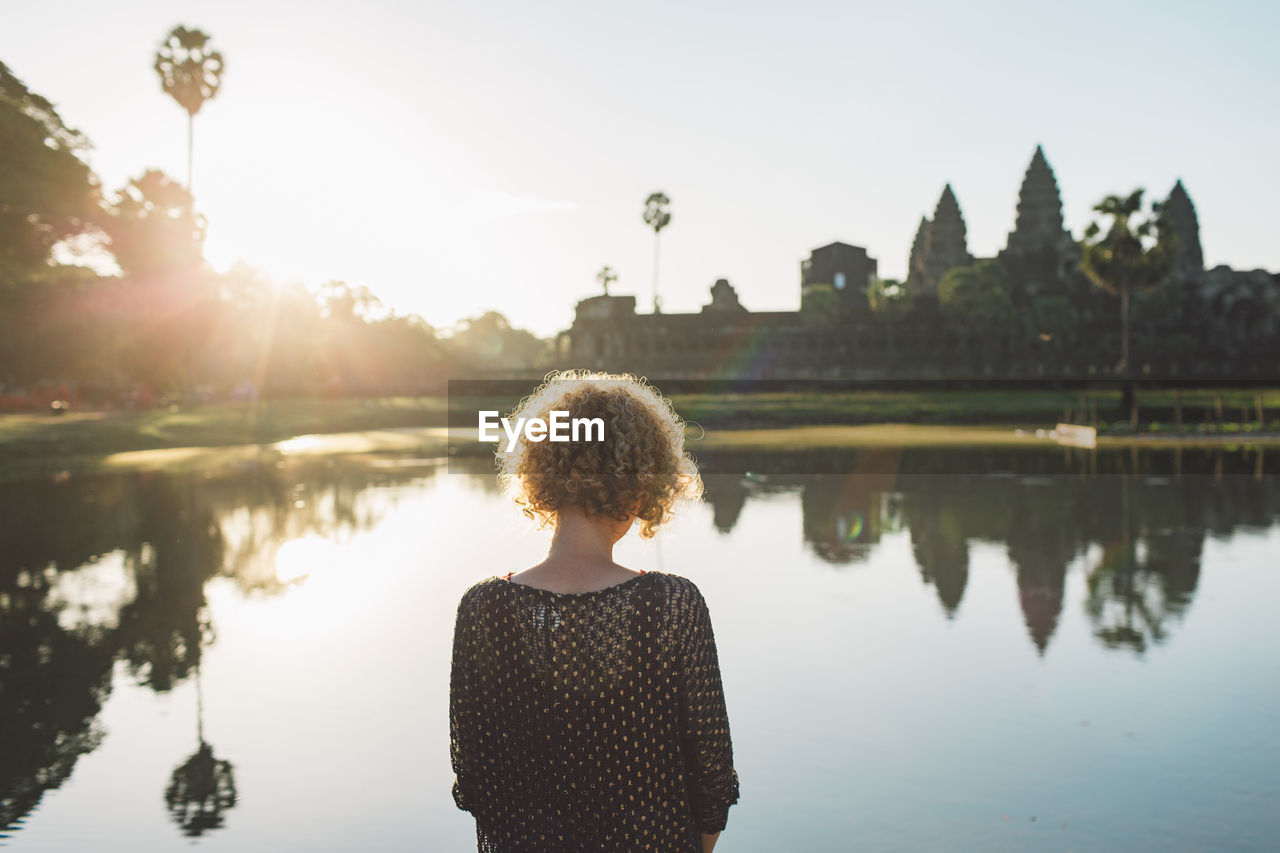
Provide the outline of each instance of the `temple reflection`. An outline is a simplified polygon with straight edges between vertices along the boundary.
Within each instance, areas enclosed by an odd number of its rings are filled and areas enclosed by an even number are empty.
[[[1067,569],[1080,561],[1087,572],[1087,613],[1102,645],[1141,652],[1162,640],[1190,603],[1198,581],[1201,551],[1207,537],[1268,528],[1280,515],[1278,478],[1264,474],[1263,450],[1203,451],[1176,449],[1093,452],[1066,449],[1053,453],[1000,450],[868,450],[788,454],[720,453],[702,459],[715,528],[730,533],[750,499],[787,492],[798,493],[803,515],[803,538],[811,553],[832,565],[852,565],[865,560],[885,533],[906,529],[921,579],[935,589],[943,613],[951,619],[961,606],[969,577],[971,544],[979,542],[1002,544],[1015,571],[1018,601],[1031,643],[1043,655],[1061,620]]]
[[[912,551],[923,580],[934,586],[944,611],[949,618],[953,617],[962,600],[968,581],[969,565],[968,542],[965,533],[965,526],[957,516],[959,503],[942,488],[913,490],[903,501],[903,524],[909,529]]]

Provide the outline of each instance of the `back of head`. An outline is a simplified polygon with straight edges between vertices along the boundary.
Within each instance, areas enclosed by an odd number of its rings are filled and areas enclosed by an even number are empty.
[[[513,491],[525,515],[544,525],[553,524],[557,511],[576,506],[589,515],[624,521],[634,514],[641,523],[641,536],[649,538],[670,518],[677,503],[701,497],[702,485],[695,462],[684,449],[684,422],[657,389],[633,375],[566,371],[549,374],[543,384],[517,406],[510,420],[537,418],[549,423],[556,411],[569,440],[532,440],[522,433],[510,450],[498,449],[497,458],[502,484]]]

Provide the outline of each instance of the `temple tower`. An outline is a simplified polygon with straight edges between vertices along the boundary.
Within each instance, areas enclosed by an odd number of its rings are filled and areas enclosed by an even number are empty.
[[[1027,169],[1020,189],[1014,230],[1009,235],[1006,249],[999,253],[999,258],[1005,265],[1016,293],[1023,292],[1033,296],[1044,291],[1048,285],[1060,283],[1066,279],[1068,267],[1076,260],[1078,250],[1069,232],[1065,229],[1059,190],[1054,174],[1044,154],[1042,147],[1038,145]]]
[[[912,244],[908,266],[908,272],[906,282],[907,286],[917,292],[921,289],[924,276],[925,262],[925,247],[928,236],[929,221],[927,217],[922,216]]]
[[[1196,211],[1193,203],[1179,178],[1160,210],[1170,230],[1176,238],[1172,261],[1172,274],[1184,280],[1194,280],[1199,278],[1204,271],[1204,263]]]
[[[973,259],[967,248],[967,229],[959,206],[951,186],[947,183],[940,197],[931,220],[922,217],[913,245],[909,262],[908,283],[917,293],[935,291],[941,278],[953,267],[972,265]]]
[[[1041,146],[1037,146],[1020,188],[1015,226],[1008,239],[1007,251],[1017,253],[1057,247],[1065,233],[1060,194],[1056,179]]]

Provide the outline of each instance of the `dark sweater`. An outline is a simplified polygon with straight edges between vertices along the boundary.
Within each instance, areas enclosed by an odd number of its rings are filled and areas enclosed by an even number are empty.
[[[450,713],[453,795],[458,806],[475,816],[481,853],[540,853],[544,851],[597,851],[679,853],[702,850],[698,833],[723,830],[730,805],[738,800],[738,784],[714,637],[707,605],[696,585],[687,578],[654,570],[594,593],[553,593],[494,576],[471,586],[458,606],[452,659]]]

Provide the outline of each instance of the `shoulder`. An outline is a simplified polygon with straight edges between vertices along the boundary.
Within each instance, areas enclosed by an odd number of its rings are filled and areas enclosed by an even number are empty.
[[[671,609],[681,611],[694,611],[706,609],[706,603],[702,593],[695,582],[684,576],[666,572],[652,571],[645,574],[653,577],[652,585],[660,592]]]
[[[473,583],[464,591],[460,599],[458,607],[459,614],[472,611],[476,608],[482,606],[484,602],[492,597],[497,589],[498,585],[508,583],[498,576],[491,576]]]

